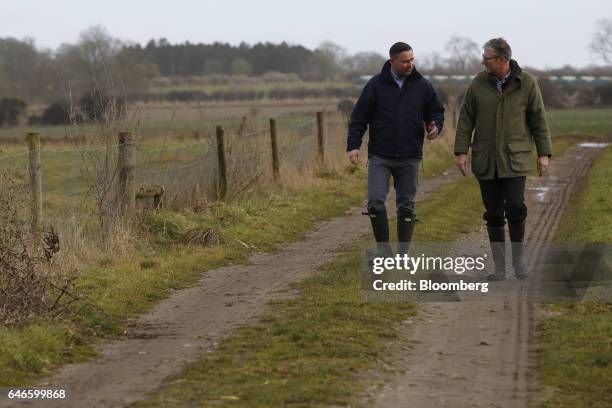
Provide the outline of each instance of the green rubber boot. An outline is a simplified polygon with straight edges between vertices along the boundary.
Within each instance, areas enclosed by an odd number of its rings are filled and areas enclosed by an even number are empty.
[[[487,230],[491,247],[493,259],[495,267],[495,272],[487,276],[487,280],[492,281],[500,281],[505,279],[505,235],[504,226],[499,227],[487,227]]]
[[[524,245],[523,243],[525,231],[525,220],[518,222],[508,222],[512,251],[512,263],[515,275],[516,278],[522,280],[528,278],[528,271],[527,264],[524,253]]]

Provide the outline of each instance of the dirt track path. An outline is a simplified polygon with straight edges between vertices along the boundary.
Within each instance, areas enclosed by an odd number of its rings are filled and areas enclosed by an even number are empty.
[[[363,207],[350,209],[345,216],[321,223],[302,241],[286,245],[274,253],[252,256],[249,265],[230,266],[208,271],[194,287],[178,292],[132,324],[125,338],[99,345],[97,358],[87,363],[68,365],[40,384],[48,388],[67,389],[69,399],[56,405],[63,407],[122,407],[146,397],[147,393],[159,388],[165,378],[180,371],[184,366],[211,350],[237,327],[256,318],[270,299],[281,296],[291,282],[297,281],[315,272],[318,266],[336,257],[340,249],[369,231],[369,220],[361,214]],[[422,200],[427,194],[440,185],[458,179],[453,174],[422,181],[417,201]],[[49,408],[53,403],[43,405]]]
[[[371,407],[454,407],[531,407],[538,396],[536,372],[536,327],[537,317],[534,304],[529,301],[529,290],[533,282],[531,278],[523,282],[511,279],[503,283],[506,295],[498,301],[429,303],[421,304],[417,318],[405,321],[399,328],[401,341],[390,347],[388,353],[393,365],[386,370],[369,373],[365,376],[366,392],[359,399],[359,404]],[[529,211],[526,239],[532,243],[546,243],[553,238],[569,200],[582,182],[601,148],[578,145],[570,149],[566,154],[552,162],[549,176],[529,179],[526,199]],[[484,225],[479,233],[465,238],[484,248],[489,248]],[[507,278],[514,274],[508,260]]]

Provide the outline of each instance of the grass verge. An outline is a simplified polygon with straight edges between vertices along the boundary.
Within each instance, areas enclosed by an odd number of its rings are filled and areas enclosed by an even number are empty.
[[[547,305],[547,309],[553,317],[544,318],[539,327],[540,362],[539,366],[541,382],[547,387],[542,403],[542,407],[612,407],[612,387],[610,381],[612,377],[612,303],[578,302],[576,303],[558,303]],[[574,242],[579,243],[595,242],[611,244],[612,240],[612,206],[610,199],[612,188],[612,148],[608,147],[597,160],[593,167],[578,199],[572,203],[566,212],[555,241],[562,243]],[[610,265],[610,253],[606,259]]]
[[[612,203],[609,199],[612,195],[612,147],[608,146],[599,156],[591,169],[578,200],[573,200],[565,214],[560,229],[557,234],[556,240],[560,242],[574,242],[607,243],[612,242]]]
[[[77,291],[84,299],[75,304],[71,320],[55,322],[53,330],[48,325],[37,322],[20,327],[0,327],[0,350],[6,345],[8,352],[0,354],[0,386],[26,384],[56,366],[84,358],[92,353],[86,346],[94,338],[120,334],[126,318],[145,312],[155,303],[177,290],[190,286],[198,279],[203,271],[232,263],[245,262],[251,253],[273,250],[278,244],[299,239],[318,221],[340,215],[348,208],[359,203],[364,195],[365,174],[362,168],[351,168],[346,170],[325,172],[313,182],[293,188],[278,189],[234,200],[230,203],[219,203],[206,211],[195,213],[164,212],[148,216],[144,221],[149,230],[142,235],[142,242],[122,252],[121,256],[105,256],[88,258],[86,269],[79,272]],[[223,238],[224,244],[205,247],[183,245],[180,241],[187,231],[211,228]],[[444,146],[430,145],[426,149],[432,149],[428,161],[436,170],[448,166],[448,146],[447,142]],[[36,327],[40,335],[31,338],[28,331]],[[51,175],[54,162],[47,169]],[[45,347],[47,341],[55,347]]]
[[[322,267],[318,274],[293,286],[300,294],[294,298],[272,302],[270,311],[255,323],[239,329],[204,358],[188,367],[182,374],[168,382],[165,387],[148,401],[140,403],[138,407],[185,406],[246,406],[257,407],[280,406],[323,406],[347,404],[360,386],[355,377],[356,371],[369,368],[378,360],[384,360],[384,350],[389,341],[397,335],[392,327],[415,312],[411,303],[367,303],[362,299],[360,289],[360,245],[353,245],[333,261]],[[479,194],[477,184],[473,178],[467,178],[441,188],[419,206],[420,217],[428,222],[419,227],[415,239],[426,241],[453,241],[463,233],[472,231],[480,225],[481,203],[473,198]],[[465,203],[460,211],[450,211],[456,203]]]
[[[230,203],[220,203],[203,213],[178,213],[166,212],[150,216],[144,221],[150,230],[146,238],[151,241],[127,257],[116,259],[109,257],[101,259],[93,266],[81,272],[77,290],[84,298],[75,304],[71,319],[47,324],[35,321],[20,327],[0,327],[0,385],[5,386],[26,384],[56,366],[83,359],[93,353],[87,345],[96,337],[120,334],[126,318],[145,312],[154,304],[174,291],[192,285],[205,270],[233,263],[244,262],[251,253],[270,251],[280,244],[299,239],[318,221],[341,215],[350,207],[359,204],[363,196],[365,177],[362,169],[334,173],[333,177],[318,178],[310,187],[301,190],[281,189],[267,194],[243,198]],[[213,228],[224,238],[224,244],[207,247],[180,244],[179,239],[188,229]]]

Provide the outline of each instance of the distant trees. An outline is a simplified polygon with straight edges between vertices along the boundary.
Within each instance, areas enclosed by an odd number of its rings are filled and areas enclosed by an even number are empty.
[[[344,68],[350,72],[355,74],[368,75],[372,75],[378,73],[387,59],[381,54],[374,52],[360,52],[346,58]]]
[[[90,94],[93,88],[113,99],[161,100],[165,99],[178,100],[192,99],[222,100],[296,97],[302,95],[314,97],[325,93],[306,88],[292,91],[280,87],[265,92],[237,89],[191,92],[203,85],[218,84],[242,85],[250,81],[261,83],[315,81],[351,81],[358,75],[372,75],[379,72],[387,57],[375,52],[361,52],[351,55],[345,48],[331,41],[324,41],[314,50],[298,45],[265,43],[232,45],[218,42],[207,44],[189,42],[172,44],[165,39],[153,40],[144,45],[122,41],[112,36],[102,26],[94,26],[83,31],[76,43],[62,45],[53,51],[40,49],[29,39],[0,38],[0,95],[13,97],[30,104],[66,100],[68,104],[76,106],[84,101],[72,101],[74,96]],[[442,53],[416,53],[417,69],[426,74],[473,74],[480,71],[480,46],[469,38],[456,35],[449,39]],[[612,19],[599,20],[590,47],[592,52],[608,64],[612,64]],[[584,68],[566,66],[554,70],[540,71],[528,69],[539,76],[556,75],[611,75],[612,66],[592,66]],[[100,111],[94,112],[90,106],[84,110],[84,117],[99,118]],[[568,97],[554,97],[555,103],[561,105],[572,98],[573,92],[567,91]],[[50,121],[61,119],[59,106],[54,106]],[[609,100],[595,91],[594,97],[584,97],[588,100]],[[558,85],[551,85],[549,90],[557,92]],[[340,95],[340,90],[333,90],[332,95]],[[158,92],[168,86],[175,88]]]
[[[332,62],[338,66],[342,66],[347,58],[348,54],[345,48],[331,41],[327,40],[320,43],[316,50],[321,54],[327,57]]]
[[[430,54],[421,55],[417,55],[417,66],[423,70],[431,73],[444,74],[473,74],[481,70],[481,58],[480,53],[481,49],[477,43],[466,37],[454,35],[445,43],[445,54],[435,52]]]
[[[110,93],[122,93],[145,90],[148,79],[158,75],[157,67],[137,58],[126,50],[126,45],[108,34],[102,27],[96,26],[83,31],[77,44],[64,44],[54,52],[38,49],[31,39],[19,40],[12,38],[0,38],[0,94],[13,96],[29,102],[51,101],[69,97],[72,94],[80,94],[94,87],[101,88]]]
[[[477,43],[466,37],[454,35],[447,42],[445,48],[448,54],[447,61],[448,68],[456,73],[466,74],[476,72],[479,70],[481,57],[480,56],[480,49]]]
[[[233,75],[247,75],[247,76],[252,74],[252,67],[250,63],[246,60],[242,58],[238,57],[232,60],[230,67],[230,73]]]
[[[75,113],[71,106],[67,103],[62,101],[50,104],[44,111],[42,115],[39,119],[41,124],[50,125],[68,125],[72,123],[78,123],[82,122],[82,117],[79,113]]]
[[[261,75],[270,71],[285,73],[300,73],[300,68],[310,59],[314,52],[302,46],[288,45],[285,41],[279,44],[265,43],[258,43],[252,46],[245,43],[235,46],[229,44],[217,42],[210,44],[194,44],[187,42],[180,44],[171,44],[164,38],[156,41],[151,39],[144,48],[138,45],[126,45],[125,50],[135,55],[138,59],[155,65],[162,76],[193,76],[205,74],[244,74]]]
[[[146,80],[159,75],[155,65],[142,59],[137,53],[131,52],[127,44],[113,37],[102,26],[94,26],[82,32],[77,43],[73,45],[62,45],[55,54],[55,65],[62,92],[76,94],[87,92],[91,89],[98,89],[109,94],[121,94],[145,90],[147,85]]]
[[[55,102],[48,106],[44,111],[40,119],[42,123],[52,125],[65,125],[70,124],[70,107],[67,103],[61,102]]]
[[[97,89],[91,91],[84,94],[80,100],[80,108],[92,122],[98,122],[120,118],[123,114],[125,110],[125,102],[122,98],[118,98],[111,96],[105,94]]]
[[[120,118],[125,111],[125,103],[123,99],[109,96],[97,90],[92,90],[82,95],[77,105],[63,101],[57,101],[48,105],[40,116],[33,115],[28,118],[29,125],[61,125],[82,124],[86,119],[92,122],[100,122],[111,121]]]
[[[608,106],[612,106],[612,84],[610,84],[599,87],[598,92],[600,98],[601,98],[600,102],[604,105]]]
[[[607,64],[612,64],[612,17],[607,19],[602,19],[597,22],[597,29],[593,36],[589,49]]]
[[[100,69],[120,52],[123,46],[121,42],[117,39],[112,37],[102,26],[93,26],[80,33],[79,41],[76,46],[83,61],[89,64],[92,69]]]
[[[25,113],[26,103],[20,99],[14,98],[2,98],[0,101],[0,126],[2,125],[15,126],[19,124],[19,120]]]
[[[212,44],[193,44],[188,42],[181,44],[171,44],[164,38],[157,40],[150,40],[144,48],[137,45],[126,46],[124,50],[136,56],[140,60],[155,64],[161,76],[191,76],[220,74],[227,75],[249,75],[262,76],[269,72],[294,73],[307,80],[330,80],[346,72],[346,64],[350,62],[351,58],[344,48],[330,41],[324,41],[313,51],[299,45],[290,45],[285,42],[279,44],[259,43],[252,45],[242,43],[237,46],[216,42]],[[365,53],[358,57],[358,61],[372,65],[372,56],[376,53]],[[377,64],[381,60],[376,58]]]
[[[446,66],[446,62],[440,53],[436,52],[431,53],[422,55],[420,54],[415,58],[417,67],[421,70],[425,70],[429,72],[441,73],[447,70]]]
[[[52,72],[50,68],[52,64],[52,59],[49,51],[40,51],[35,48],[33,40],[30,39],[20,40],[10,38],[0,38],[0,94],[5,95],[12,95],[20,98],[24,100],[31,100],[41,95],[47,95],[49,90],[49,84],[52,80]]]

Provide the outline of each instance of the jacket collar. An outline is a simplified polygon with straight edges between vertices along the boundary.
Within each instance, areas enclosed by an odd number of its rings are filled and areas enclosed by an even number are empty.
[[[381,70],[381,78],[385,81],[390,83],[395,84],[394,80],[391,73],[391,65],[390,61],[386,61]],[[405,81],[413,81],[422,78],[422,75],[417,71],[415,67],[414,67],[410,74],[406,78],[405,76]]]
[[[510,71],[511,81],[508,86],[504,88],[504,93],[507,93],[507,91],[520,87],[521,82],[522,78],[522,69],[519,65],[516,60],[512,59],[509,61],[510,67]],[[486,70],[482,70],[477,76],[486,80],[495,88],[496,86],[496,77],[492,74],[486,72]]]
[[[509,63],[510,65],[510,74],[513,79],[520,79],[522,73],[522,69],[515,60],[511,59]],[[486,70],[482,70],[478,75],[479,77],[484,78],[490,81],[495,82],[495,76],[492,74],[486,72]]]

